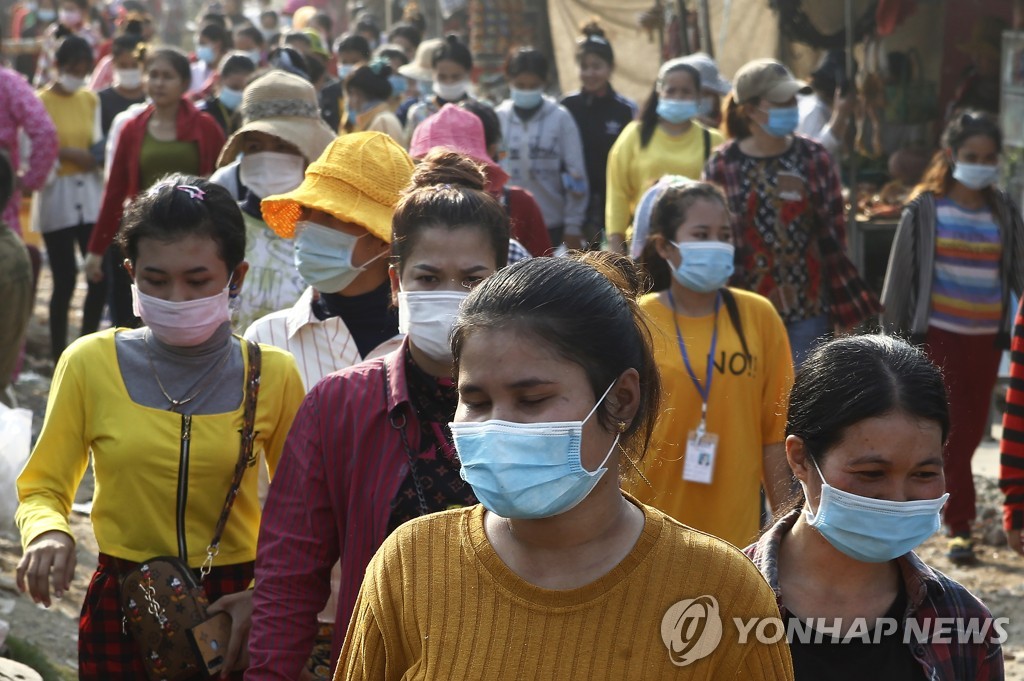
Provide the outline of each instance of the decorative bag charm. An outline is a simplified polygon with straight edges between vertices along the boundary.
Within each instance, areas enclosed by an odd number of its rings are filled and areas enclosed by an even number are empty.
[[[184,529],[185,495],[188,485],[188,465],[191,436],[191,415],[182,415],[182,422],[178,487],[178,557],[162,556],[149,559],[121,576],[119,596],[126,632],[130,631],[140,651],[148,678],[152,681],[178,681],[216,671],[219,667],[208,665],[193,633],[194,629],[210,619],[207,610],[209,603],[200,581],[208,575],[219,552],[219,543],[253,451],[255,416],[260,379],[261,353],[258,344],[247,341],[249,363],[245,389],[243,422],[239,454],[231,484],[203,565],[199,569],[200,579],[188,565]]]

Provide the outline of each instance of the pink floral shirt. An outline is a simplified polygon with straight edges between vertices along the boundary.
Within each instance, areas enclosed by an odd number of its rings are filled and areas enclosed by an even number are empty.
[[[31,144],[31,153],[27,168],[20,178],[21,186],[34,190],[41,188],[54,165],[58,151],[58,140],[55,127],[45,108],[25,79],[16,71],[0,66],[0,148],[7,152],[16,174],[20,167],[19,152],[19,130],[24,130]],[[16,191],[0,217],[15,233],[21,234],[19,218],[20,191]]]

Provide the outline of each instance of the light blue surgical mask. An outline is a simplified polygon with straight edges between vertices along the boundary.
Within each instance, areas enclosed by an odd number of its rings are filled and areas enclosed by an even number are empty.
[[[694,291],[705,292],[715,291],[725,286],[734,271],[735,247],[731,244],[720,242],[673,242],[681,254],[681,264],[672,270],[672,275],[679,284]]]
[[[827,483],[812,457],[812,464],[823,482],[817,511],[812,513],[807,504],[803,511],[807,524],[814,528],[835,548],[850,557],[860,561],[876,563],[886,562],[904,555],[920,545],[938,530],[941,524],[940,511],[949,497],[948,492],[939,498],[913,501],[891,501],[860,496],[834,488]],[[804,492],[807,498],[806,486]]]
[[[593,415],[613,386],[613,382],[582,421],[523,423],[493,420],[476,423],[461,422],[449,424],[461,466],[460,474],[486,509],[499,516],[512,519],[539,519],[558,515],[573,508],[585,499],[608,470],[605,466],[618,443],[618,435],[597,470],[588,472],[581,463],[582,427]]]
[[[338,75],[341,80],[346,79],[354,70],[356,66],[355,64],[340,64],[338,67]]]
[[[773,108],[766,111],[768,114],[768,122],[761,127],[769,134],[776,137],[785,137],[793,133],[796,129],[799,123],[799,112],[797,106],[781,108]]]
[[[319,224],[307,221],[301,221],[296,224],[297,235],[294,246],[294,264],[303,280],[312,287],[323,293],[336,293],[346,288],[370,263],[386,254],[386,252],[357,267],[353,263],[353,254],[360,238]]]
[[[392,89],[392,96],[403,96],[408,89],[408,81],[404,76],[398,75],[391,75],[388,79]]]
[[[953,178],[960,183],[973,190],[980,190],[996,184],[999,178],[999,165],[993,165],[969,164],[968,163],[957,162],[954,167],[953,172]]]
[[[434,85],[433,80],[418,80],[417,82],[419,91],[421,96],[425,98],[433,95],[434,91]]]
[[[677,124],[688,121],[700,114],[699,103],[695,100],[670,99],[660,98],[656,110],[657,115],[661,118],[670,123]]]
[[[513,87],[510,87],[510,97],[514,105],[519,108],[529,110],[540,106],[543,100],[543,90],[539,89],[529,90],[524,90]]]
[[[231,111],[235,111],[241,103],[243,94],[242,91],[224,87],[222,87],[218,97],[221,103]]]
[[[253,63],[258,69],[262,61],[263,56],[261,50],[256,49],[245,53],[246,55]]]
[[[36,15],[39,21],[45,23],[49,23],[54,21],[57,17],[57,12],[52,9],[43,8],[36,11]]]
[[[199,45],[196,50],[196,57],[201,61],[208,65],[213,65],[215,58],[215,53],[212,47],[208,45]]]

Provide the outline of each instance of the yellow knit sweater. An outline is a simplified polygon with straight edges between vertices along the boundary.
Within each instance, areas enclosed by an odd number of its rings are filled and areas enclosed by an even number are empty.
[[[679,523],[644,504],[645,525],[637,544],[622,562],[605,576],[582,588],[560,591],[538,588],[515,575],[491,548],[483,526],[484,510],[480,505],[427,516],[407,523],[390,536],[370,563],[350,624],[334,679],[456,679],[463,680],[532,679],[645,679],[794,679],[791,658],[785,639],[771,645],[755,643],[753,635],[742,645],[733,618],[779,617],[774,594],[753,565],[734,547]],[[673,662],[663,636],[663,619],[670,629],[680,618],[665,615],[675,603],[708,595],[717,600],[722,642],[705,656],[681,667]]]

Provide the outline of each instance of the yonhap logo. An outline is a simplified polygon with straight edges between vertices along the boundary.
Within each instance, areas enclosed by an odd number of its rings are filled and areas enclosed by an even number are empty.
[[[720,643],[723,631],[717,600],[710,595],[703,595],[696,598],[681,600],[670,607],[663,617],[661,628],[663,641],[668,649],[671,662],[678,667],[686,666],[709,655]]]

